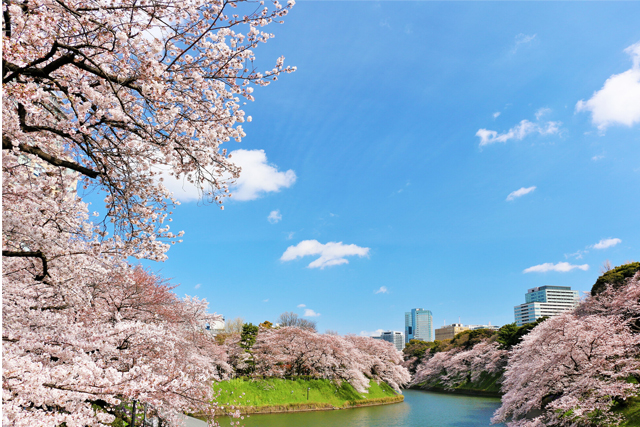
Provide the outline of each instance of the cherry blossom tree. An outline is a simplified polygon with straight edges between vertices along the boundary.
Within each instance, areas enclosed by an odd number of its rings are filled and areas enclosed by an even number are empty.
[[[349,382],[358,392],[366,393],[369,386],[369,380],[384,381],[399,391],[400,387],[408,383],[410,379],[408,371],[401,366],[402,356],[391,343],[374,340],[370,338],[321,334],[305,328],[291,327],[282,327],[273,329],[261,329],[253,347],[253,357],[255,362],[256,374],[275,377],[306,376]]]
[[[178,299],[159,278],[139,268],[132,269],[125,265],[120,271],[110,270],[111,276],[102,280],[98,277],[90,277],[88,283],[78,284],[78,278],[60,287],[47,284],[26,286],[21,295],[3,295],[3,425],[27,426],[38,425],[98,425],[109,423],[122,401],[141,401],[154,407],[164,419],[176,421],[177,411],[215,411],[211,403],[211,381],[227,378],[231,372],[224,349],[216,345],[214,339],[202,326],[218,317],[207,313],[207,303],[195,298]]]
[[[3,0],[3,160],[13,164],[22,156],[61,170],[75,171],[82,188],[96,187],[105,191],[106,221],[114,235],[112,249],[124,255],[162,259],[167,243],[176,237],[165,224],[167,201],[172,202],[171,196],[161,183],[162,173],[181,177],[198,185],[205,198],[218,203],[229,193],[226,181],[238,176],[240,169],[231,162],[221,144],[232,139],[238,141],[245,135],[241,124],[249,120],[241,108],[240,99],[253,100],[253,86],[265,86],[283,72],[294,71],[278,59],[274,69],[261,73],[253,66],[255,47],[273,36],[260,29],[287,14],[294,1],[284,7],[274,0],[271,8],[247,1],[218,0],[146,1],[123,0],[115,3],[92,0],[44,0],[23,2]],[[44,259],[49,255],[42,250],[39,258]]]
[[[484,373],[493,374],[498,374],[505,368],[508,358],[508,351],[499,349],[499,343],[492,339],[485,339],[469,349],[457,348],[443,352],[438,352],[431,356],[427,356],[418,366],[411,384],[418,384],[428,381],[438,382],[448,389],[453,389],[467,382],[476,382]]]
[[[398,351],[393,344],[387,341],[351,335],[346,335],[345,339],[356,347],[361,353],[360,362],[364,367],[364,374],[378,382],[384,381],[399,392],[401,387],[409,383],[411,379],[409,372],[402,364],[403,360],[402,353]]]
[[[244,137],[243,123],[250,120],[241,109],[241,100],[253,100],[253,87],[265,85],[294,68],[285,67],[281,57],[269,71],[259,72],[254,65],[254,49],[272,36],[262,30],[288,13],[291,6],[224,0],[135,1],[63,0],[3,0],[3,124],[2,166],[3,230],[3,426],[105,425],[113,419],[114,407],[127,399],[151,404],[161,416],[172,421],[180,411],[212,411],[209,381],[226,377],[230,372],[226,356],[202,327],[213,318],[206,311],[206,302],[191,297],[180,301],[160,279],[126,263],[129,256],[162,261],[169,246],[182,235],[169,230],[170,208],[176,203],[161,182],[167,175],[197,184],[205,200],[220,204],[229,193],[228,185],[240,172],[220,144]],[[103,193],[106,213],[94,220],[81,196],[87,192]]]
[[[362,367],[358,361],[359,352],[341,337],[337,336],[319,334],[307,329],[289,326],[275,329],[260,331],[254,347],[254,357],[256,365],[256,373],[267,376],[284,377],[301,375],[327,379],[346,380],[360,392],[365,392],[368,387],[368,379],[364,376]]]
[[[640,313],[640,273],[617,289],[613,287],[595,297],[590,298],[575,310],[547,320],[539,325],[514,348],[505,373],[502,404],[494,416],[493,422],[508,422],[508,426],[527,427],[547,425],[562,426],[585,425],[614,425],[620,421],[620,416],[610,410],[616,405],[639,392],[637,381],[640,369],[640,338],[636,326]]]

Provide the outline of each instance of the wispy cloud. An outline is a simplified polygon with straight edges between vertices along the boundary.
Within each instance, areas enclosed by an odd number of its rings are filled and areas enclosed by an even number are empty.
[[[584,255],[589,253],[589,249],[597,249],[597,250],[609,248],[614,246],[622,242],[620,238],[609,238],[607,239],[603,239],[596,243],[592,245],[587,246],[584,250],[579,250],[573,253],[565,254],[565,258],[569,258],[582,259]]]
[[[201,286],[201,284],[199,283],[194,286],[195,289],[199,289]]]
[[[523,120],[517,125],[503,133],[498,133],[497,131],[485,129],[479,129],[476,134],[480,139],[480,147],[496,143],[505,143],[511,139],[520,140],[533,133],[537,133],[544,136],[548,135],[557,134],[560,130],[561,122],[553,121],[549,121],[543,124],[535,123],[525,119]]]
[[[265,303],[270,301],[268,300],[270,299],[264,299],[263,302],[265,302]]]
[[[616,245],[622,242],[621,239],[617,238],[609,238],[607,239],[603,239],[601,240],[597,243],[591,246],[590,247],[594,249],[604,249],[615,246]]]
[[[320,313],[316,313],[314,310],[306,308],[303,315],[305,317],[317,317],[321,315]]]
[[[273,224],[277,223],[282,219],[282,215],[281,215],[279,210],[273,210],[275,211],[271,211],[267,218],[269,222]]]
[[[596,155],[591,158],[591,160],[596,161],[598,161],[604,158],[606,156],[602,155]]]
[[[566,254],[564,255],[566,259],[571,258],[575,258],[576,260],[581,259],[582,259],[584,254],[588,253],[588,251],[584,250],[579,250],[574,253]]]
[[[295,232],[288,232],[286,236],[286,239],[289,240],[293,239],[293,238],[295,234]]]
[[[299,308],[303,308],[307,306],[304,304],[300,304],[296,306]]]
[[[533,187],[526,187],[528,188],[523,187],[510,193],[507,197],[506,200],[508,201],[512,201],[516,199],[532,192],[538,187],[534,186],[531,186]]]
[[[538,109],[535,114],[536,120],[539,120],[544,116],[551,112],[551,109],[549,108],[544,107],[539,109]]]
[[[492,115],[494,119],[495,119],[501,115],[501,112],[497,111],[499,112],[492,113],[494,114]]]
[[[341,242],[330,242],[322,244],[316,240],[305,240],[294,246],[288,247],[281,257],[280,261],[289,261],[306,256],[319,255],[321,256],[309,264],[307,268],[319,268],[323,269],[326,267],[348,263],[347,256],[357,256],[361,257],[368,256],[369,248],[361,247],[354,244],[346,245]]]
[[[599,91],[594,92],[593,96],[587,101],[579,100],[576,105],[576,112],[587,111],[591,113],[592,123],[602,131],[608,127],[615,124],[625,125],[630,127],[640,122],[640,41],[623,50],[631,57],[633,63],[632,68],[622,73],[610,76]]]
[[[401,193],[407,188],[411,185],[411,181],[409,180],[407,180],[404,187],[399,189],[398,191],[397,189],[397,193]]]
[[[388,290],[386,286],[381,286],[378,290],[374,291],[375,294],[386,293],[388,293]]]
[[[579,265],[574,265],[567,262],[560,262],[556,264],[550,263],[546,263],[530,267],[524,270],[523,273],[543,273],[552,271],[557,272],[567,272],[571,271],[575,269],[586,271],[590,268],[587,264]]]
[[[519,33],[515,38],[515,44],[512,50],[512,53],[516,53],[518,49],[524,45],[528,45],[536,39],[537,34],[529,35],[525,35],[527,34]]]

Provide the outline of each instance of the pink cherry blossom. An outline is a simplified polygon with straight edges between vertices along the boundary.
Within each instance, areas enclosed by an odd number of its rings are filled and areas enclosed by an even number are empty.
[[[610,411],[614,403],[638,394],[639,386],[626,380],[632,377],[637,377],[640,370],[639,354],[640,336],[637,332],[637,321],[640,317],[640,273],[617,290],[611,289],[596,297],[591,297],[575,310],[547,320],[538,325],[513,350],[504,376],[502,405],[493,417],[495,422],[508,421],[508,426],[527,427],[546,425],[563,426],[586,425],[615,425],[620,419],[619,414]]]
[[[183,235],[170,229],[170,208],[177,203],[163,185],[160,170],[194,183],[202,190],[203,198],[221,206],[231,181],[242,171],[229,161],[224,143],[244,138],[242,100],[253,100],[252,86],[265,86],[280,74],[294,71],[279,58],[274,67],[262,73],[253,66],[256,48],[273,36],[261,29],[285,16],[292,5],[255,8],[254,3],[198,0],[160,1],[38,0],[23,2],[4,0],[3,5],[2,191],[3,303],[3,426],[100,426],[109,424],[122,401],[147,403],[160,417],[177,424],[180,411],[212,413],[211,381],[228,378],[232,371],[223,348],[203,328],[213,317],[207,313],[207,302],[194,298],[178,299],[160,278],[128,264],[129,257],[163,260],[170,245]],[[94,224],[81,197],[87,191],[104,195],[105,213]]]

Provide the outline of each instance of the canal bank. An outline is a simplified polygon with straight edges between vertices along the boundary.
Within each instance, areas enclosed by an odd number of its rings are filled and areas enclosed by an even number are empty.
[[[479,396],[500,398],[502,396],[500,384],[504,373],[500,372],[493,374],[486,373],[483,373],[473,382],[469,380],[463,382],[454,387],[444,387],[439,380],[426,381],[419,384],[412,385],[409,389],[422,390],[443,393],[449,393],[473,396]]]
[[[372,380],[366,393],[358,392],[352,385],[345,381],[338,382],[326,379],[314,379],[296,378],[292,379],[266,378],[259,379],[251,378],[239,378],[214,384],[214,394],[222,413],[231,413],[238,411],[242,414],[254,414],[323,411],[392,404],[402,402],[405,396],[397,392],[384,382],[378,383]]]

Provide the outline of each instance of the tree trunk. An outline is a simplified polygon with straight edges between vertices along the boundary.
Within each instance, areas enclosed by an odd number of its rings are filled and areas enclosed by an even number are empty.
[[[131,423],[130,423],[132,427],[135,427],[136,423],[136,409],[137,403],[134,399],[132,402],[132,404],[133,404],[131,416]]]

